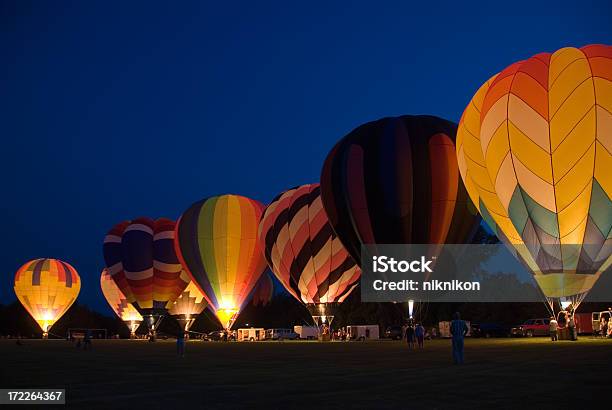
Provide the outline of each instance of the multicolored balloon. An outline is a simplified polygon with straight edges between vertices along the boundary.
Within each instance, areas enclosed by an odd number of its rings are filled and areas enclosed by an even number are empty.
[[[127,299],[147,320],[147,324],[153,331],[157,321],[166,314],[168,309],[189,283],[189,277],[183,270],[174,249],[174,235],[175,221],[163,218],[153,220],[149,218],[139,218],[132,221],[123,222],[113,227],[105,237],[103,249],[106,266],[112,278]]]
[[[117,316],[126,324],[130,330],[130,335],[133,338],[138,327],[143,320],[142,316],[128,300],[118,287],[115,282],[111,277],[107,269],[103,269],[100,279],[100,284],[104,297]]]
[[[361,264],[361,246],[365,244],[420,244],[469,243],[477,230],[480,219],[459,180],[454,144],[456,124],[433,116],[406,116],[385,118],[362,125],[341,139],[331,151],[324,163],[321,178],[321,194],[324,206],[332,227],[352,257]]]
[[[182,326],[185,332],[188,332],[195,320],[204,310],[208,304],[204,295],[191,280],[188,285],[178,298],[172,304],[169,309],[169,314],[177,320]]]
[[[460,172],[472,200],[488,224],[502,241],[512,246],[516,256],[527,265],[550,303],[557,299],[570,299],[576,307],[612,262],[612,47],[605,45],[592,45],[579,48],[564,48],[552,53],[542,53],[511,65],[481,86],[465,109],[459,127],[457,141],[457,155]]]
[[[248,301],[247,299],[266,267],[262,251],[262,245],[257,238],[257,228],[264,205],[254,200],[238,195],[222,195],[208,198],[195,203],[184,212],[176,226],[176,251],[183,266],[195,283],[208,299],[210,308],[214,311],[224,328],[230,329],[237,316]]]
[[[81,286],[81,280],[76,270],[69,264],[57,259],[36,259],[23,264],[16,273],[14,283],[14,290],[17,297],[23,306],[38,324],[43,332],[43,337],[47,338],[49,329],[70,307],[78,296]]]
[[[264,273],[260,278],[253,292],[252,301],[253,306],[264,306],[268,305],[271,301],[274,293],[274,284],[273,280],[268,273]]]
[[[321,200],[319,184],[310,184],[297,187],[284,192],[275,198],[266,209],[259,225],[259,238],[265,245],[265,256],[269,266],[279,280],[292,295],[308,306],[312,313],[312,305],[339,303],[346,299],[353,289],[357,286],[361,271],[331,228]]]

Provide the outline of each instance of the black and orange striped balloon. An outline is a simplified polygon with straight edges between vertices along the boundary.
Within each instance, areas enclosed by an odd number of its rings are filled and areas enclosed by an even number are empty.
[[[332,230],[322,205],[319,184],[309,184],[288,190],[277,196],[265,210],[259,226],[259,238],[265,245],[265,257],[272,271],[289,292],[305,304],[342,302],[358,284],[361,271]]]
[[[328,155],[323,167],[321,178],[321,192],[323,203],[332,227],[355,260],[361,262],[361,244],[432,244],[469,242],[480,221],[475,208],[469,203],[467,194],[460,180],[454,146],[457,124],[434,116],[406,116],[385,118],[362,125],[341,139]]]
[[[269,273],[264,272],[260,278],[257,284],[254,289],[251,301],[254,306],[265,306],[270,303],[273,297],[274,291],[274,283]]]

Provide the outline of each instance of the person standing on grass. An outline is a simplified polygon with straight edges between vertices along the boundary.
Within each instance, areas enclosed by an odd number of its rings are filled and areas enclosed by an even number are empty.
[[[177,356],[182,357],[184,357],[185,351],[185,337],[184,332],[180,331],[177,336]]]
[[[568,324],[570,340],[574,341],[578,341],[577,334],[575,324],[573,311],[569,313]]]
[[[413,349],[415,346],[415,330],[412,324],[413,323],[409,323],[406,329],[406,338],[408,345],[409,349]]]
[[[90,350],[91,348],[91,340],[92,336],[91,331],[90,329],[87,329],[85,333],[83,345],[83,350]]]
[[[459,312],[455,312],[451,324],[450,328],[450,332],[452,337],[452,347],[453,359],[455,364],[464,364],[464,338],[467,334],[469,330],[465,321],[461,320]]]
[[[555,319],[554,316],[550,317],[549,328],[551,339],[551,341],[557,341],[558,339],[558,323]]]
[[[418,323],[415,328],[415,334],[419,348],[423,348],[424,346],[425,329],[424,328],[420,323]]]

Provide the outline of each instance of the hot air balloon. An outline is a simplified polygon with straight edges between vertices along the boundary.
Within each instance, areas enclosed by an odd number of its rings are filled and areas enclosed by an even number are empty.
[[[321,200],[319,184],[309,184],[297,187],[284,192],[275,198],[266,209],[259,225],[259,238],[265,246],[265,256],[269,266],[279,280],[291,294],[307,306],[315,322],[331,322],[335,305],[343,301],[358,284],[361,271],[331,228]]]
[[[149,218],[139,218],[132,221],[123,222],[113,227],[105,237],[103,250],[106,266],[112,278],[127,299],[145,319],[150,332],[153,336],[162,318],[167,314],[167,310],[186,287],[189,282],[189,277],[183,270],[174,250],[174,234],[175,222],[164,218],[153,220]]]
[[[421,244],[468,243],[476,231],[480,220],[477,212],[469,202],[466,192],[459,180],[454,142],[456,125],[446,120],[431,116],[406,116],[386,118],[362,125],[341,139],[331,151],[325,161],[321,177],[321,192],[323,203],[332,227],[353,258],[361,264],[361,244]]]
[[[104,269],[101,274],[100,283],[103,294],[106,300],[117,316],[127,325],[130,330],[130,337],[134,338],[137,329],[143,319],[141,315],[132,304],[128,302],[127,298],[123,294],[109,274],[107,269]]]
[[[14,288],[17,298],[42,329],[43,333],[43,338],[47,338],[49,329],[70,307],[76,299],[80,291],[81,281],[77,271],[69,264],[57,259],[35,259],[24,264],[15,274]]]
[[[195,203],[184,212],[176,226],[176,251],[183,266],[200,290],[207,298],[210,306],[226,330],[230,329],[241,310],[248,301],[248,297],[266,267],[261,245],[257,237],[257,228],[264,205],[256,201],[239,195],[222,195],[208,198]]]
[[[577,307],[600,276],[611,264],[612,238],[612,171],[612,47],[604,45],[591,45],[580,48],[563,48],[551,54],[543,53],[513,64],[490,79],[480,87],[463,113],[458,130],[457,156],[460,172],[470,196],[485,220],[501,240],[511,247],[516,257],[530,269],[553,310],[555,301],[572,304]]]
[[[170,315],[176,319],[182,326],[185,333],[189,332],[190,328],[199,314],[203,312],[207,305],[205,297],[192,280],[188,285],[185,289],[169,308]]]
[[[272,279],[268,273],[264,273],[259,280],[253,292],[252,301],[253,306],[266,306],[271,300],[273,296],[274,290],[274,284]]]

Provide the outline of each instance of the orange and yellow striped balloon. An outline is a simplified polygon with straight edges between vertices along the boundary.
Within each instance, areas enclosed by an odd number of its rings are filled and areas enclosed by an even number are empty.
[[[530,268],[547,298],[571,298],[579,303],[600,276],[611,265],[612,229],[612,47],[605,45],[591,45],[580,48],[563,48],[551,54],[543,53],[512,65],[490,79],[478,90],[463,113],[457,135],[457,153],[460,172],[472,200],[482,215],[501,240],[513,246],[517,256]]]
[[[68,263],[55,259],[37,259],[25,263],[16,273],[14,283],[14,290],[19,301],[39,325],[45,337],[50,327],[67,311],[77,298],[81,287],[81,280],[76,270]]]

